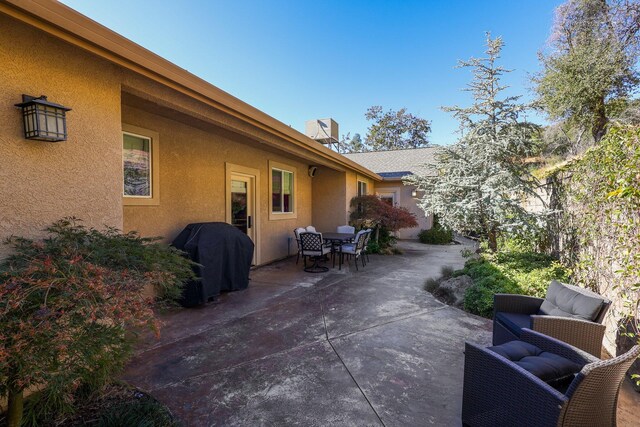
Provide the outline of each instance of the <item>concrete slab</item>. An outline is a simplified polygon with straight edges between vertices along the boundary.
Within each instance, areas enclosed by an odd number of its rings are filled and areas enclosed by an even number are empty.
[[[378,426],[382,424],[327,341],[300,347],[227,369],[197,377],[193,377],[154,391],[154,396],[171,407],[186,426]]]
[[[253,270],[249,290],[220,295],[218,301],[198,308],[170,310],[160,316],[165,324],[160,341],[146,336],[123,376],[131,383],[150,392],[167,405],[186,426],[228,425],[233,426],[327,426],[369,426],[460,425],[464,340],[488,344],[491,338],[491,322],[443,305],[421,288],[428,277],[439,277],[442,266],[461,267],[465,261],[460,252],[466,245],[434,246],[410,242],[399,242],[404,254],[391,256],[371,256],[370,264],[356,272],[354,264],[322,274],[306,274],[293,258]],[[634,425],[634,396],[623,394],[618,425]]]
[[[485,345],[490,343],[490,325],[484,320],[450,307],[446,307],[424,314],[414,316],[344,337],[332,340],[334,347],[386,426],[408,426],[429,425],[446,426],[459,425],[461,411],[464,350],[464,341],[473,341]]]

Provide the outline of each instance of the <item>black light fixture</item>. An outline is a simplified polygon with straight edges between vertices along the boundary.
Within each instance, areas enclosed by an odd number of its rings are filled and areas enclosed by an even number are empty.
[[[66,112],[72,109],[48,101],[46,96],[35,97],[22,94],[23,102],[14,105],[21,108],[23,117],[24,133],[25,138],[28,139],[53,142],[66,141],[67,137]]]

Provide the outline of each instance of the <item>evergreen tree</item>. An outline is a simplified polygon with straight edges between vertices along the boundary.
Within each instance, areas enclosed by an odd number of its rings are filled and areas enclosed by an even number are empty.
[[[469,107],[444,107],[460,121],[461,135],[459,141],[451,146],[443,147],[436,156],[436,161],[428,168],[434,172],[429,175],[415,175],[407,179],[408,184],[415,185],[425,193],[419,204],[424,211],[436,214],[443,225],[458,231],[476,231],[487,239],[491,250],[497,250],[497,238],[500,231],[507,229],[523,232],[536,224],[536,216],[526,211],[522,205],[523,196],[535,194],[536,180],[528,173],[524,158],[534,153],[539,128],[519,119],[529,107],[519,102],[519,96],[503,96],[502,92],[507,88],[500,83],[501,76],[510,71],[497,64],[503,44],[501,38],[492,39],[488,33],[486,57],[461,61],[458,67],[470,67],[473,72],[473,78],[466,90],[472,93],[475,102]]]
[[[344,135],[339,144],[339,153],[357,153],[369,151],[367,147],[362,140],[360,134],[356,133],[351,138],[349,132],[346,136]]]
[[[372,106],[367,111],[365,115],[366,119],[375,122],[369,127],[366,139],[366,145],[373,151],[400,149],[425,147],[429,143],[427,134],[431,131],[431,122],[427,120],[413,115],[407,112],[406,107],[397,111],[391,110],[384,112],[381,106]]]
[[[568,137],[571,132],[576,137],[572,146],[574,152],[582,151],[584,147],[601,139],[610,120],[617,113],[616,102],[630,97],[637,90],[638,80],[637,64],[640,57],[640,0],[570,0],[557,8],[555,20],[550,40],[550,51],[539,55],[544,70],[534,78],[540,103],[551,119],[563,123]]]

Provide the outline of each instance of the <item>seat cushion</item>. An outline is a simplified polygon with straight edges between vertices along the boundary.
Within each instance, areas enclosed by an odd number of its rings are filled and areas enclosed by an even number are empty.
[[[598,295],[585,289],[580,288],[562,283],[554,280],[550,284],[544,301],[541,306],[538,314],[555,316],[570,317],[591,321],[595,321],[602,308],[604,303],[604,299]]]
[[[490,350],[506,358],[537,377],[555,387],[559,386],[573,379],[574,375],[582,369],[581,365],[556,354],[543,351],[534,345],[521,341],[515,340],[497,346],[489,347]]]
[[[531,318],[529,314],[510,313],[504,312],[497,312],[494,321],[498,321],[502,324],[514,334],[519,337],[522,328],[531,328]]]

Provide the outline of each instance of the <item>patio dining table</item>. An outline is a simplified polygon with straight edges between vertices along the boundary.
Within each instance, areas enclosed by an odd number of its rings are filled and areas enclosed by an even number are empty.
[[[356,235],[352,233],[345,233],[327,232],[322,234],[323,240],[331,243],[332,251],[334,255],[333,260],[333,265],[335,268],[335,253],[339,248],[340,252],[339,269],[341,269],[342,259],[341,250],[343,242],[344,243],[352,242]]]

